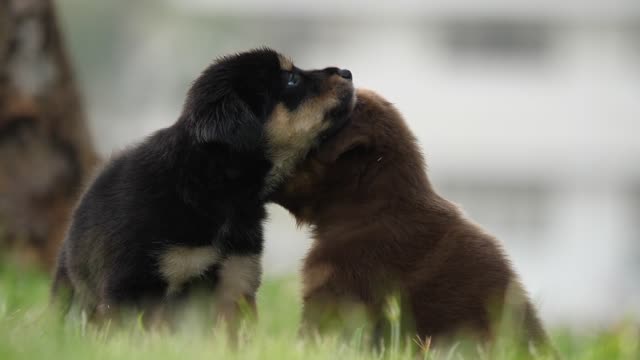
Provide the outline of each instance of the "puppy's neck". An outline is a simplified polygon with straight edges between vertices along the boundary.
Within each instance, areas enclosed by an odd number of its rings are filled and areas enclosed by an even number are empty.
[[[271,168],[266,176],[262,193],[262,198],[267,198],[283,183],[285,179],[293,173],[296,167],[307,155],[310,150],[311,146],[305,146],[297,144],[298,146],[289,147],[273,150],[267,155],[272,164]]]

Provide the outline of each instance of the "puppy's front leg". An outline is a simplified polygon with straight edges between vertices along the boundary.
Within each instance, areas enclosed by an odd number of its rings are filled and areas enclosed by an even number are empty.
[[[216,298],[217,316],[227,324],[232,339],[236,337],[239,324],[239,313],[243,306],[247,308],[249,314],[253,317],[257,317],[257,312],[255,298],[256,293],[261,281],[261,254],[254,254],[252,255],[232,255],[226,258],[222,263],[219,275],[219,282],[216,292]]]

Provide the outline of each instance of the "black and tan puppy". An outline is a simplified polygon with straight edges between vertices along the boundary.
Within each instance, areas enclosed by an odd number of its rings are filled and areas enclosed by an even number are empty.
[[[349,124],[312,154],[274,196],[274,200],[289,210],[299,222],[311,225],[314,242],[304,264],[304,325],[307,330],[349,326],[358,309],[380,330],[387,318],[384,308],[388,297],[397,294],[414,332],[422,338],[445,339],[466,331],[483,339],[490,339],[496,332],[493,320],[507,308],[516,310],[518,329],[522,329],[525,340],[545,341],[545,332],[516,275],[499,244],[477,226],[465,219],[457,208],[434,191],[425,173],[425,165],[415,138],[396,109],[384,99],[370,91],[358,90],[356,105]]]
[[[355,104],[350,71],[336,68],[308,71],[297,68],[288,59],[269,49],[259,49],[219,59],[202,73],[189,90],[181,116],[172,126],[158,131],[144,141],[111,160],[88,188],[76,209],[60,255],[53,291],[54,297],[66,288],[72,291],[73,301],[93,317],[109,315],[125,306],[143,310],[152,310],[181,297],[197,285],[214,294],[220,315],[233,318],[238,301],[245,298],[251,305],[260,282],[266,197],[319,140],[329,135],[342,125]]]

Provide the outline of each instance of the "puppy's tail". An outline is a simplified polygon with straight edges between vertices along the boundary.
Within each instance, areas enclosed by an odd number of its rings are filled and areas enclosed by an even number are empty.
[[[73,285],[69,276],[66,263],[66,258],[64,248],[60,253],[50,293],[50,306],[61,312],[65,316],[68,312],[72,303],[74,295]]]

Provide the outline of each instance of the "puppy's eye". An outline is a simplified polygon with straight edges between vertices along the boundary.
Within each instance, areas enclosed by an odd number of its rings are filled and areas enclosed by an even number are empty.
[[[290,72],[288,77],[287,80],[287,87],[293,87],[297,86],[300,82],[300,78],[299,74],[292,72]]]

